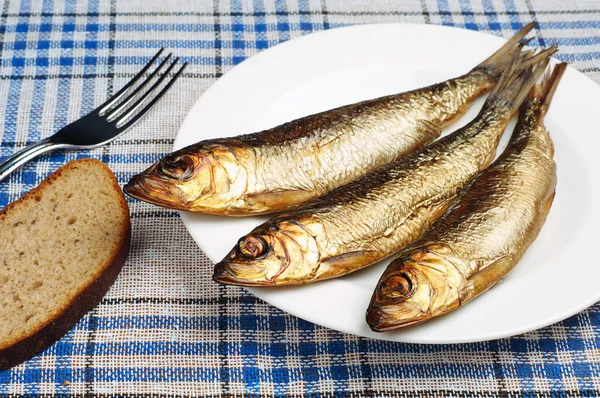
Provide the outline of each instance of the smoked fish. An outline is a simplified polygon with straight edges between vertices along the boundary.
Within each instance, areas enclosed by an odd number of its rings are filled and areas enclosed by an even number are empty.
[[[556,182],[556,168],[552,141],[542,122],[558,83],[566,67],[565,63],[555,66],[551,75],[547,75],[541,84],[535,86],[521,108],[518,122],[507,148],[495,162],[475,178],[452,206],[421,238],[399,253],[383,273],[375,290],[367,311],[367,322],[373,331],[386,331],[420,323],[454,310],[474,299],[502,279],[516,265],[542,228],[554,198]]]
[[[181,210],[231,216],[245,216],[283,211],[328,192],[428,144],[438,138],[442,129],[463,114],[475,99],[493,88],[501,74],[520,51],[524,42],[520,40],[533,28],[533,23],[526,26],[490,57],[464,75],[427,87],[344,106],[289,122],[265,131],[233,137],[205,140],[171,153],[143,172],[133,177],[123,190],[132,197],[165,207]]]
[[[506,126],[544,69],[555,48],[550,48],[535,55],[529,51],[518,54],[502,76],[477,117],[466,126],[418,151],[409,154],[326,194],[267,221],[242,238],[226,257],[215,268],[214,279],[220,283],[253,286],[293,285],[312,282],[341,276],[365,267],[383,259],[420,237],[451,204],[467,184],[494,159],[497,146]]]

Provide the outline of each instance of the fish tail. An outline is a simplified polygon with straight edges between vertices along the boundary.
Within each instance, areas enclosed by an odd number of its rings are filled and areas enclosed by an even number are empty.
[[[514,58],[520,53],[523,46],[527,44],[530,40],[520,41],[535,27],[536,23],[532,22],[524,27],[511,38],[498,50],[488,58],[473,69],[476,70],[482,70],[493,79],[499,78],[502,73],[511,63]]]
[[[544,71],[549,62],[550,56],[557,51],[557,47],[553,46],[536,53],[532,50],[522,52],[519,56],[515,57],[509,67],[504,71],[495,87],[486,101],[484,108],[491,108],[498,112],[504,113],[511,117],[527,97],[535,83]]]
[[[544,117],[548,110],[555,91],[566,69],[567,65],[566,63],[561,63],[547,69],[540,83],[535,85],[530,91],[527,99],[522,106],[521,112],[525,112],[529,108],[532,103],[538,102],[539,105],[536,110],[537,115],[540,120]]]

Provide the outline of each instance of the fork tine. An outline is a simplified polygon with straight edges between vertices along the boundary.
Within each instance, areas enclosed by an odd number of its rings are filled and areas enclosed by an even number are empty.
[[[178,56],[169,66],[165,72],[159,77],[149,90],[148,90],[135,102],[133,106],[128,109],[125,113],[118,118],[117,125],[121,122],[127,119],[135,114],[137,110],[141,107],[143,102],[153,93],[155,89],[159,86],[172,70],[179,59]]]
[[[169,53],[165,58],[159,65],[152,73],[152,74],[145,79],[128,97],[115,108],[106,112],[109,112],[107,116],[109,119],[113,116],[126,109],[129,104],[131,103],[138,93],[140,93],[143,89],[157,74],[168,61],[171,57],[173,53]]]
[[[147,64],[123,87],[114,95],[96,109],[95,111],[98,111],[100,115],[104,114],[105,112],[121,99],[124,95],[143,75],[159,57],[164,50],[162,47]]]
[[[139,120],[143,116],[147,113],[170,88],[172,84],[176,81],[187,65],[187,61],[182,65],[173,77],[153,99],[130,120],[120,127],[119,123],[133,115],[143,102],[160,84],[179,60],[177,57],[174,62],[169,67],[167,70],[142,98],[140,98],[132,108],[126,114],[121,117],[117,123],[117,128],[120,130],[126,130]]]

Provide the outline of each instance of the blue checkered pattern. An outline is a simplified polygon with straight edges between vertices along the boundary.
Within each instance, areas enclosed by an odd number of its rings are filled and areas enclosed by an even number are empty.
[[[116,283],[98,307],[81,320],[71,332],[46,351],[18,367],[0,373],[0,396],[65,394],[100,396],[132,394],[202,396],[358,396],[470,396],[474,397],[513,396],[600,396],[600,306],[596,305],[561,323],[513,338],[474,344],[428,346],[375,341],[324,329],[284,313],[237,288],[219,286],[210,280],[212,266],[187,234],[177,213],[132,200],[133,245],[130,257]],[[315,31],[362,23],[402,22],[452,25],[508,37],[532,18],[539,22],[536,45],[559,44],[559,57],[600,83],[600,2],[566,0],[436,0],[394,1],[295,0],[285,1],[256,0],[172,1],[157,0],[61,1],[5,0],[0,7],[0,158],[46,136],[92,109],[129,80],[160,46],[171,49],[191,64],[175,87],[139,125],[111,145],[89,152],[56,152],[32,162],[0,184],[0,208],[20,197],[66,161],[80,157],[95,157],[107,163],[122,183],[169,151],[180,124],[192,104],[216,79],[240,62],[266,48]]]

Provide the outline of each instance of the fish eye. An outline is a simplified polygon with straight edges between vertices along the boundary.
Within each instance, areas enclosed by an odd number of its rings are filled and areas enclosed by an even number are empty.
[[[397,275],[393,275],[387,278],[380,286],[380,294],[384,297],[395,299],[399,299],[407,297],[411,293],[413,286],[409,276],[403,273]]]
[[[266,241],[261,237],[249,235],[240,239],[238,242],[238,249],[242,256],[250,259],[257,258],[265,254],[268,250],[268,246]]]
[[[161,173],[169,177],[180,180],[188,179],[192,176],[194,169],[194,161],[190,156],[186,155],[169,155],[162,160],[159,164],[159,168]]]

